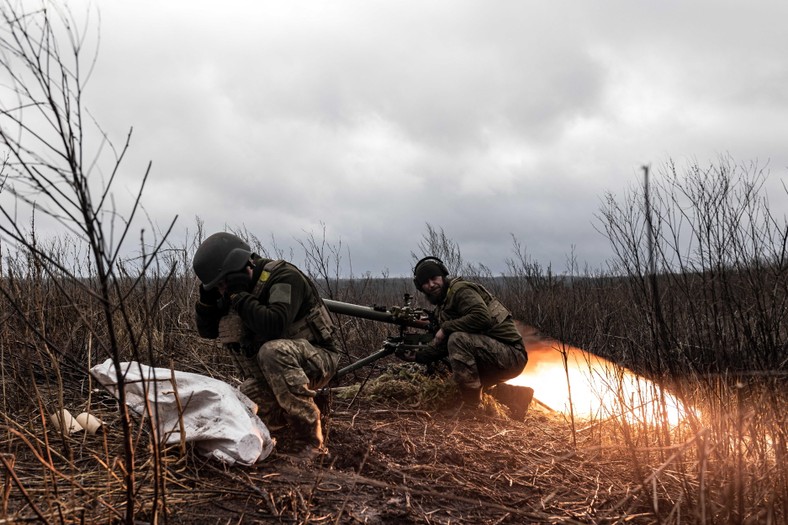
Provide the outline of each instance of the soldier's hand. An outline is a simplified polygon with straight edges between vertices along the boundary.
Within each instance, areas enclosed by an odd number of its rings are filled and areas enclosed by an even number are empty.
[[[446,337],[445,333],[443,329],[439,329],[436,333],[434,337],[434,346],[438,346],[445,343]]]
[[[226,287],[226,294],[230,296],[243,291],[249,291],[251,281],[251,277],[246,269],[228,274],[225,279]]]

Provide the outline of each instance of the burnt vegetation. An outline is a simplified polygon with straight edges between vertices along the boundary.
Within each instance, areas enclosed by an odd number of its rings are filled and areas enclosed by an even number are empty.
[[[788,292],[785,218],[772,215],[764,190],[765,170],[723,158],[709,167],[664,165],[647,197],[639,186],[622,197],[606,195],[596,223],[616,254],[604,270],[581,269],[572,257],[560,274],[534,261],[516,238],[502,276],[462,257],[460,247],[441,229],[428,225],[417,252],[441,257],[453,273],[479,279],[511,309],[515,317],[549,337],[578,346],[651,378],[697,410],[676,426],[661,417],[646,421],[615,419],[581,421],[534,406],[521,423],[493,404],[471,418],[455,408],[445,369],[427,370],[388,358],[341,378],[326,401],[325,424],[331,457],[310,466],[295,466],[276,453],[253,467],[227,467],[200,457],[187,445],[163,447],[152,436],[151,413],[135,414],[96,386],[87,370],[104,360],[133,361],[208,375],[235,385],[240,381],[228,356],[212,342],[198,338],[191,319],[198,288],[190,268],[191,255],[203,236],[201,223],[181,246],[168,241],[168,231],[151,226],[128,257],[147,174],[141,175],[138,200],[125,210],[116,209],[110,195],[128,143],[115,149],[83,105],[85,36],[67,11],[22,12],[4,2],[0,43],[4,76],[0,136],[4,158],[0,180],[0,389],[0,523],[130,523],[784,523],[788,517],[786,446],[786,323]],[[240,227],[238,231],[260,254],[291,259],[312,275],[327,298],[363,305],[398,305],[413,286],[409,279],[340,275],[347,249],[308,234],[299,254],[280,252],[274,243],[264,243]],[[344,366],[378,348],[392,327],[345,316],[338,318]],[[96,414],[106,424],[98,434],[64,434],[53,428],[50,415],[63,409]]]

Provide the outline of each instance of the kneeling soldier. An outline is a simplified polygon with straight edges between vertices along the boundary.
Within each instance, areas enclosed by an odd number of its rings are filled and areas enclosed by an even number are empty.
[[[285,261],[265,259],[253,254],[248,244],[234,234],[220,232],[207,237],[196,251],[193,262],[194,271],[201,282],[199,302],[195,306],[198,332],[204,338],[219,339],[231,349],[236,363],[246,377],[240,388],[251,399],[258,404],[260,417],[272,431],[287,425],[292,431],[292,447],[298,458],[311,459],[327,452],[323,442],[320,412],[315,402],[316,390],[326,385],[336,372],[339,356],[334,345],[334,325],[314,283],[295,266]]]
[[[476,408],[481,407],[482,389],[488,390],[495,397],[511,389],[503,382],[521,375],[527,362],[527,354],[522,337],[516,327],[509,310],[480,284],[458,277],[450,278],[448,270],[442,261],[435,257],[425,257],[414,266],[414,285],[435,306],[434,315],[439,327],[431,345],[415,354],[414,361],[425,364],[447,357],[453,371],[453,378],[458,387],[465,406]],[[514,397],[508,392],[499,399],[509,406],[515,419],[522,419],[533,394],[533,389],[525,387],[516,390],[521,391]]]

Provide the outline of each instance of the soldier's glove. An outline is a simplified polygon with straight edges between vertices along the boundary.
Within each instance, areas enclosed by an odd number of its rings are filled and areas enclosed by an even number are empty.
[[[251,279],[246,268],[237,272],[233,272],[227,275],[225,279],[226,285],[226,292],[229,298],[235,294],[242,292],[249,291],[251,283]]]
[[[199,289],[199,302],[207,306],[215,306],[218,302],[221,297],[220,292],[215,287],[209,290],[205,289],[201,283]]]

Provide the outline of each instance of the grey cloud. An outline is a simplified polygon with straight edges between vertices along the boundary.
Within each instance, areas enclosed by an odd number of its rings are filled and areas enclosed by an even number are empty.
[[[621,192],[639,180],[639,166],[673,157],[707,162],[726,150],[740,159],[770,159],[779,178],[788,167],[783,145],[788,115],[784,86],[788,77],[783,51],[787,38],[781,24],[788,12],[785,3],[667,2],[649,4],[618,1],[601,3],[553,2],[285,2],[152,2],[103,4],[102,51],[89,90],[89,105],[100,122],[118,138],[132,125],[136,135],[129,158],[132,174],[149,159],[154,161],[149,208],[164,220],[177,211],[188,229],[193,216],[200,215],[210,230],[243,223],[265,240],[273,232],[283,244],[326,225],[329,235],[350,245],[356,272],[390,270],[405,273],[427,222],[443,228],[465,248],[466,258],[501,270],[514,233],[536,258],[562,269],[573,244],[579,257],[600,265],[609,252],[592,224],[603,191]]]

